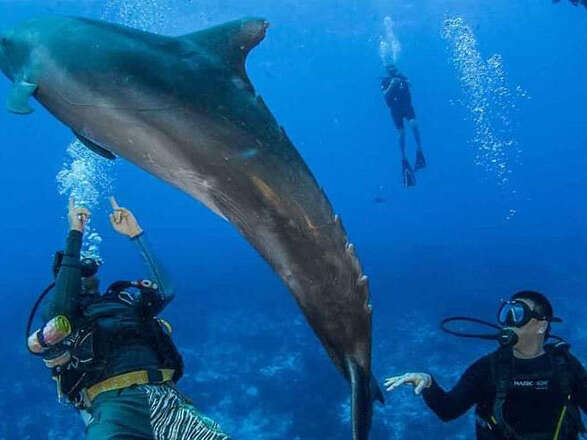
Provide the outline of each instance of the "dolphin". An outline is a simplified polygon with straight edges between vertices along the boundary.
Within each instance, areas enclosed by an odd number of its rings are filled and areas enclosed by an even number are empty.
[[[351,415],[353,440],[368,439],[374,399],[384,400],[371,371],[371,314],[368,281],[340,220],[308,167],[249,80],[245,68],[246,54],[264,38],[269,22],[259,18],[244,18],[178,37],[163,36],[105,22],[76,17],[48,16],[27,21],[0,35],[0,67],[13,84],[7,100],[7,110],[19,114],[29,114],[32,110],[28,100],[33,97],[58,119],[70,128],[82,143],[101,156],[110,159],[120,156],[198,199],[214,212],[232,223],[269,263],[287,286],[335,365],[351,385]]]

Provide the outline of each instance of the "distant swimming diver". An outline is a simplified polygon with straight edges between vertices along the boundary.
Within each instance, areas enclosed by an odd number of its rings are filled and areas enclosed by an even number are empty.
[[[371,373],[371,310],[368,284],[353,245],[349,243],[340,219],[307,166],[250,82],[245,69],[246,55],[264,38],[268,23],[262,19],[242,19],[179,37],[167,37],[108,23],[81,18],[56,16],[27,21],[14,30],[2,34],[0,42],[0,67],[14,83],[7,102],[9,111],[26,114],[32,112],[28,99],[33,96],[53,114],[71,128],[82,143],[106,159],[119,155],[198,199],[213,211],[231,222],[272,266],[291,291],[313,329],[338,369],[350,383],[353,439],[367,439],[371,423],[373,399],[382,398]]]
[[[119,233],[130,238],[135,243],[151,272],[152,280],[116,281],[100,296],[97,274],[100,263],[88,258],[80,259],[83,230],[91,215],[87,209],[75,207],[71,198],[68,215],[70,228],[65,251],[57,254],[54,264],[55,290],[47,299],[47,304],[43,314],[44,326],[30,333],[31,317],[27,331],[27,347],[32,353],[40,356],[51,370],[59,396],[63,396],[80,411],[86,423],[86,440],[122,439],[141,440],[228,440],[229,438],[216,423],[199,413],[187,398],[177,391],[175,385],[183,373],[183,361],[171,338],[171,325],[156,316],[173,300],[174,295],[144,241],[144,233],[130,210],[119,207],[113,199],[112,227]]]
[[[559,338],[559,343],[545,344],[545,340],[550,337],[551,324],[562,320],[554,317],[550,301],[542,294],[532,291],[522,291],[513,295],[509,301],[504,302],[498,312],[498,321],[501,327],[471,318],[450,318],[442,322],[464,320],[485,324],[500,330],[492,335],[486,334],[471,334],[448,330],[453,335],[494,339],[500,342],[501,348],[477,361],[469,367],[453,389],[448,392],[444,391],[430,375],[425,373],[411,373],[389,378],[384,382],[389,392],[404,384],[414,385],[416,394],[422,394],[426,403],[442,421],[447,422],[464,414],[471,406],[475,405],[477,440],[577,440],[580,434],[585,433],[580,411],[587,412],[587,373],[581,364],[569,351],[570,346]]]
[[[420,134],[411,98],[410,85],[407,77],[400,73],[394,64],[388,63],[386,67],[388,75],[381,80],[381,88],[387,105],[390,109],[392,118],[398,131],[398,139],[402,162],[402,172],[403,184],[407,187],[414,186],[416,182],[414,170],[422,169],[426,167],[426,161],[422,149]],[[404,120],[408,121],[412,128],[413,133],[417,146],[415,163],[413,170],[406,156],[405,149],[405,135]]]

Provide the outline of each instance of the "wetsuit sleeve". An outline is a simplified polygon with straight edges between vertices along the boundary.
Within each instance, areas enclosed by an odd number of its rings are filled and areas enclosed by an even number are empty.
[[[48,298],[45,306],[42,310],[43,326],[32,334],[28,336],[27,343],[29,350],[33,353],[39,354],[58,344],[64,339],[71,334],[80,313],[81,277],[80,256],[82,240],[82,233],[78,231],[70,231],[66,242],[66,246],[60,268],[55,281],[55,290]]]
[[[483,397],[483,391],[490,374],[490,366],[489,362],[486,358],[482,358],[469,367],[462,376],[455,387],[447,392],[433,379],[431,386],[423,391],[423,396],[426,403],[442,421],[446,422],[454,419],[462,415],[475,404],[481,401]]]
[[[581,362],[571,355],[569,355],[570,365],[572,375],[573,379],[573,396],[577,404],[581,410],[585,413],[587,413],[587,373]]]
[[[135,244],[137,246],[142,257],[149,270],[152,281],[156,283],[158,287],[156,290],[158,297],[157,306],[154,310],[155,314],[161,311],[172,301],[175,296],[173,289],[161,265],[153,255],[149,248],[145,239],[145,234],[143,233],[131,239]]]
[[[81,288],[81,277],[80,256],[82,241],[82,233],[78,231],[72,230],[67,237],[65,249],[61,267],[56,278],[54,292],[49,297],[46,305],[42,312],[43,321],[47,322],[58,316],[62,316],[68,319],[73,324],[78,317]]]

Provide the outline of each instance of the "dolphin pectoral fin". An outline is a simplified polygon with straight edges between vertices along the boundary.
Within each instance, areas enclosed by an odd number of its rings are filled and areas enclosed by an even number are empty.
[[[239,73],[246,76],[244,66],[246,57],[250,50],[254,47],[264,38],[268,23],[265,19],[259,18],[243,18],[207,29],[177,37],[187,43],[187,47],[193,47],[204,48],[218,56]]]
[[[374,399],[383,400],[382,394],[373,376],[368,377],[356,361],[347,358],[347,368],[351,385],[351,415],[353,436],[353,440],[367,440],[371,426],[372,414],[372,404]]]
[[[114,154],[100,146],[83,136],[82,136],[75,132],[73,132],[74,134],[81,143],[93,152],[108,160],[113,160],[117,157]]]
[[[35,84],[24,81],[16,81],[14,84],[9,93],[6,104],[7,110],[13,113],[20,114],[29,114],[33,112],[33,108],[29,104],[29,99],[35,92],[38,86]]]

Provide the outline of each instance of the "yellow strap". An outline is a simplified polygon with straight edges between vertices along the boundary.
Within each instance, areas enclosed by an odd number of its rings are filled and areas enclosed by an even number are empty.
[[[167,331],[167,334],[170,335],[173,333],[173,328],[169,322],[161,318],[155,318],[160,324],[164,326]]]
[[[86,391],[89,402],[91,402],[100,394],[107,391],[111,391],[123,389],[135,385],[142,385],[151,383],[146,370],[140,370],[138,371],[134,371],[109,378],[90,387]],[[162,379],[159,383],[167,382],[172,380],[175,370],[169,369],[161,369]]]
[[[568,405],[565,405],[562,410],[557,423],[554,435],[553,440],[558,440],[560,435],[560,433],[562,426],[567,410]],[[571,395],[568,395],[567,400],[571,400]]]

